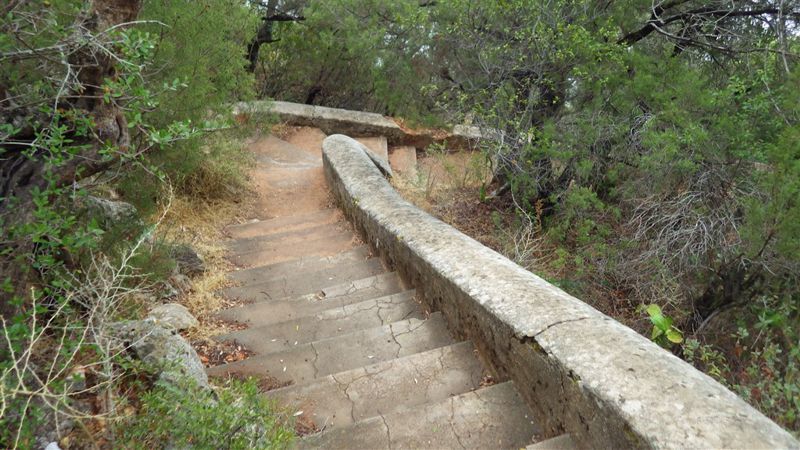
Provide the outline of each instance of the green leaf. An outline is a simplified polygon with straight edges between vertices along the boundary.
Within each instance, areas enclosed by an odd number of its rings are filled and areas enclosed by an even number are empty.
[[[671,342],[676,343],[674,344],[679,344],[683,341],[683,337],[681,332],[675,328],[671,328],[666,331],[666,338]]]
[[[673,320],[671,318],[661,315],[656,316],[651,316],[651,320],[654,325],[663,331],[667,331],[671,328]]]
[[[655,340],[658,338],[664,333],[663,330],[662,330],[657,327],[653,327],[652,333],[651,336],[651,340]]]
[[[660,307],[656,304],[651,304],[645,309],[649,316],[663,315]]]

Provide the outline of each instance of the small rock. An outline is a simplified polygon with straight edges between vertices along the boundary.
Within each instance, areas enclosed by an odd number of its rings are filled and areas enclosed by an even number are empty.
[[[191,290],[191,281],[186,275],[179,273],[174,273],[170,278],[160,283],[161,288],[158,291],[160,299],[170,299],[175,298]]]
[[[161,286],[158,290],[160,300],[161,299],[172,299],[177,297],[182,293],[175,288],[172,284],[167,281],[165,281],[159,284]]]
[[[116,224],[124,222],[131,222],[140,223],[137,209],[129,203],[111,200],[93,196],[87,196],[85,200],[85,204],[88,209],[102,218],[108,224]]]
[[[179,292],[184,293],[190,291],[192,286],[191,281],[187,276],[181,273],[177,273],[172,275],[169,279],[169,283]]]
[[[203,364],[193,347],[173,329],[168,329],[158,324],[153,318],[143,320],[118,322],[111,325],[110,330],[113,335],[130,347],[139,359],[161,370],[159,378],[167,382],[178,382],[183,376],[194,380],[197,385],[204,388],[208,388],[208,379]]]
[[[61,449],[57,442],[50,442],[45,446],[44,450],[61,450]]]
[[[199,324],[196,318],[191,315],[187,308],[180,304],[176,303],[170,303],[157,306],[150,311],[149,317],[155,319],[156,323],[160,325],[173,328],[177,330],[183,330],[195,327]]]
[[[186,245],[177,245],[172,248],[171,255],[175,260],[177,264],[178,271],[183,274],[191,277],[204,273],[206,269],[205,263],[202,257],[192,248]]]

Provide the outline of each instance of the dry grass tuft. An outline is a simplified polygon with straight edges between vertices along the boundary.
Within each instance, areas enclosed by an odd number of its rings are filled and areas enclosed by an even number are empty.
[[[482,154],[474,152],[449,152],[433,150],[418,160],[417,169],[412,175],[401,174],[392,178],[392,184],[403,197],[428,213],[437,217],[492,248],[497,249],[501,246],[497,239],[495,227],[491,214],[503,212],[492,205],[480,202],[480,188],[491,180],[491,172],[486,164]]]
[[[175,197],[159,231],[159,237],[170,243],[189,245],[205,260],[206,272],[191,279],[191,289],[178,300],[199,320],[200,326],[186,333],[189,340],[200,340],[229,331],[231,327],[224,322],[212,319],[212,314],[227,305],[217,291],[230,285],[230,281],[226,279],[226,273],[232,269],[232,265],[225,257],[226,248],[221,244],[225,237],[224,227],[229,224],[241,222],[252,215],[256,199],[256,193],[245,183],[239,183],[235,193],[227,192],[223,195],[194,196],[186,195],[179,195]],[[243,150],[242,142],[230,144]]]

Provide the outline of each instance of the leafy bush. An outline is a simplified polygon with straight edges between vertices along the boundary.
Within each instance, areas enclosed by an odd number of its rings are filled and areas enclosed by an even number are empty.
[[[270,400],[263,396],[254,380],[243,381],[231,380],[228,385],[211,392],[199,389],[188,380],[176,385],[159,384],[141,397],[140,413],[118,424],[119,439],[116,444],[124,448],[143,449],[170,447],[175,448],[218,449],[278,449],[289,448],[293,440],[294,434],[287,417],[278,413]]]
[[[0,74],[0,229],[2,236],[0,289],[0,448],[36,447],[35,438],[56,430],[54,424],[69,418],[81,427],[94,420],[93,412],[113,419],[120,412],[115,401],[130,365],[110,335],[109,324],[122,318],[134,318],[139,305],[129,305],[131,296],[147,297],[152,283],[171,272],[172,262],[164,246],[146,244],[153,228],[133,217],[111,227],[81,212],[81,199],[98,187],[114,190],[121,177],[141,197],[149,198],[139,212],[146,216],[164,199],[164,181],[189,179],[205,155],[200,149],[200,134],[221,126],[216,114],[229,108],[228,102],[248,97],[252,82],[243,69],[242,49],[251,17],[246,5],[237,1],[179,2],[147,2],[139,22],[139,2],[117,2],[61,0],[46,3],[13,2],[3,11],[4,20],[0,28],[0,61],[5,69]],[[227,180],[242,183],[233,158],[221,172],[202,176],[200,183],[213,179],[220,185]],[[88,407],[86,399],[104,399]],[[164,161],[178,161],[172,168]]]
[[[244,47],[258,20],[243,2],[236,0],[206,0],[190,2],[178,2],[163,0],[146,0],[140,18],[154,22],[141,27],[153,36],[154,50],[150,69],[143,74],[149,86],[164,86],[157,91],[158,108],[149,108],[146,113],[147,122],[164,127],[178,117],[188,126],[205,132],[229,127],[230,109],[233,102],[253,98],[253,77],[245,69]],[[242,185],[243,177],[240,167],[244,152],[231,147],[225,138],[203,133],[176,140],[171,133],[161,135],[163,143],[154,151],[149,152],[141,165],[130,170],[118,182],[122,194],[145,214],[154,213],[165,194],[163,180],[168,180],[178,194],[209,196],[228,195]]]

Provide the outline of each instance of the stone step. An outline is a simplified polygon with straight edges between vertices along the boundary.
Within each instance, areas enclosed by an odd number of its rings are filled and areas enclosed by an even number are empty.
[[[317,156],[322,155],[322,143],[327,136],[324,132],[317,128],[309,127],[298,127],[294,132],[284,138],[285,141],[295,146],[304,150],[310,154]]]
[[[412,407],[360,421],[351,426],[334,428],[304,438],[297,443],[298,448],[351,449],[356,448],[419,449],[520,449],[534,441],[540,429],[533,421],[532,413],[522,400],[511,382],[504,382],[425,405]]]
[[[359,330],[368,329],[411,318],[423,319],[425,315],[420,306],[411,296],[395,295],[370,300],[325,310],[317,314],[272,324],[254,327],[215,337],[218,340],[235,340],[257,354],[266,354],[290,349],[297,345],[352,333]]]
[[[319,428],[344,427],[365,419],[393,412],[404,407],[419,407],[428,403],[440,401],[478,388],[483,377],[483,369],[475,355],[472,343],[465,341],[459,343],[356,369],[327,376],[303,385],[294,385],[269,392],[268,396],[289,409],[290,413],[303,412],[304,417],[311,419]]]
[[[241,286],[226,288],[220,292],[227,298],[237,298],[249,301],[262,301],[275,300],[315,293],[326,287],[333,286],[352,280],[365,278],[387,272],[379,258],[372,259],[345,264],[340,264],[338,267],[311,272],[298,271],[296,275],[266,281],[258,283],[251,283]]]
[[[257,146],[251,146],[257,164],[269,168],[307,168],[321,165],[321,152],[318,154],[313,154],[303,149],[273,135],[262,137]]]
[[[338,209],[325,209],[309,213],[285,216],[271,219],[256,221],[242,224],[232,225],[226,228],[226,232],[233,238],[244,238],[267,235],[274,233],[278,233],[293,230],[298,230],[319,225],[327,224],[336,222],[344,218]]]
[[[341,234],[352,234],[352,230],[346,222],[336,222],[338,223],[327,224],[310,227],[299,230],[293,230],[261,236],[256,236],[248,238],[235,239],[225,242],[226,249],[230,252],[236,254],[241,254],[284,246],[325,237],[334,237]]]
[[[211,376],[224,376],[234,373],[246,376],[259,376],[268,375],[275,378],[278,382],[291,382],[298,384],[329,375],[433,349],[454,343],[447,330],[446,325],[440,313],[433,313],[428,320],[410,319],[327,339],[298,345],[290,350],[254,356],[244,360],[210,368],[206,372]]]
[[[216,317],[220,319],[244,323],[254,327],[278,323],[293,319],[314,315],[329,309],[341,308],[346,305],[362,302],[366,299],[389,297],[410,298],[414,296],[415,290],[404,290],[399,278],[395,273],[387,273],[366,280],[375,280],[375,284],[368,288],[360,289],[350,293],[331,297],[321,297],[311,294],[297,298],[268,302],[259,302],[225,310],[217,313]]]
[[[332,236],[325,236],[296,243],[292,245],[273,245],[268,248],[261,249],[241,254],[233,254],[228,257],[231,262],[239,267],[246,268],[269,265],[309,257],[319,257],[332,256],[340,252],[349,250],[358,245],[355,236],[350,232],[345,232]]]
[[[291,276],[300,272],[309,273],[327,269],[336,268],[338,265],[367,260],[370,256],[371,252],[368,246],[363,245],[354,248],[351,250],[339,253],[332,256],[322,257],[307,257],[296,260],[248,269],[240,270],[228,273],[228,278],[242,284],[247,284],[267,281],[283,277]]]

